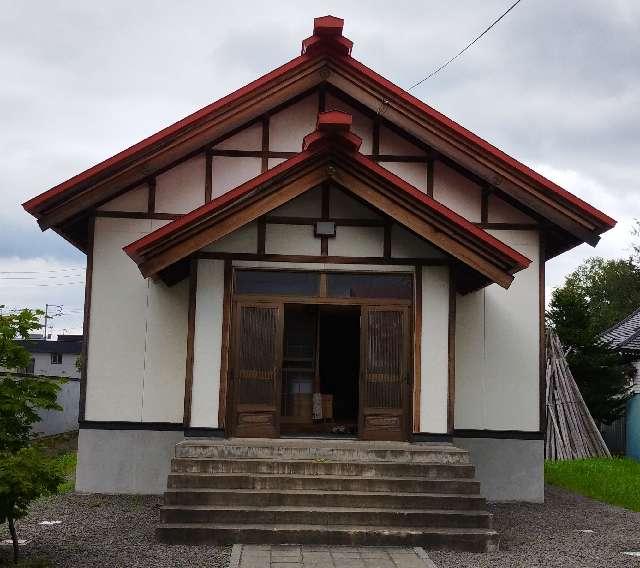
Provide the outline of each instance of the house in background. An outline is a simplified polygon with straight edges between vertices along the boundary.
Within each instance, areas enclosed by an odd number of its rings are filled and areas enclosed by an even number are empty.
[[[77,364],[81,355],[83,339],[81,335],[75,335],[59,334],[56,340],[46,340],[42,338],[33,338],[20,340],[16,342],[29,351],[32,357],[30,365],[24,371],[28,374],[51,376],[57,376],[80,379],[80,371]]]
[[[58,404],[62,407],[62,411],[52,411],[42,410],[38,412],[42,420],[34,425],[34,433],[39,436],[48,436],[78,430],[79,425],[78,421],[80,394],[80,373],[77,362],[82,353],[83,335],[67,335],[59,334],[56,340],[46,340],[42,337],[32,337],[28,339],[18,340],[17,343],[29,351],[31,355],[31,362],[27,368],[17,370],[23,375],[35,375],[43,378],[62,377],[68,380],[61,385],[57,400]]]
[[[246,86],[24,204],[43,229],[52,228],[87,254],[85,367],[82,382],[77,489],[96,492],[163,492],[174,451],[163,534],[174,541],[229,539],[255,531],[229,523],[229,503],[251,500],[234,518],[250,523],[267,514],[272,523],[292,523],[306,503],[306,524],[397,524],[412,501],[402,477],[432,472],[415,491],[450,491],[438,500],[473,509],[463,530],[456,514],[433,513],[433,496],[423,495],[415,529],[369,529],[358,538],[402,543],[435,527],[432,539],[492,538],[468,463],[473,462],[483,495],[495,500],[543,500],[544,422],[544,262],[584,242],[594,245],[615,221],[397,87],[352,57],[352,42],[342,34],[342,19],[316,18],[312,36],[303,41],[301,55]],[[178,501],[190,483],[219,483],[215,475],[229,468],[247,480],[270,470],[270,487],[317,486],[276,514],[248,489],[235,496],[232,481],[198,510]],[[323,493],[340,471],[342,487],[365,491],[384,470],[397,472],[370,502],[389,509],[387,518],[359,509],[339,512],[318,509],[333,498]],[[196,538],[184,523],[208,523]],[[339,435],[360,441],[325,441]],[[317,531],[307,541],[327,539]],[[457,537],[442,526],[457,526]],[[462,475],[470,484],[446,476]]]
[[[627,405],[625,415],[616,421],[609,427],[605,427],[603,434],[608,444],[614,445],[616,449],[620,449],[628,456],[640,461],[640,307],[625,318],[602,333],[600,337],[614,348],[624,351],[634,356],[634,364],[637,372],[632,389],[632,395]]]

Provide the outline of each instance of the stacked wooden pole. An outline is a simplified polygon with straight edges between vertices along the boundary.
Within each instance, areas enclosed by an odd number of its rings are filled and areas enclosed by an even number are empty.
[[[547,417],[545,447],[545,458],[551,460],[568,460],[595,457],[612,457],[587,407],[568,366],[562,345],[556,333],[552,330],[547,330],[546,337],[546,403]]]

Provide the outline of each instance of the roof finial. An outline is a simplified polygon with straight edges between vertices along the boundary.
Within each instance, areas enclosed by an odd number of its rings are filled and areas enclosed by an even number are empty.
[[[346,55],[350,55],[353,44],[353,42],[343,36],[342,32],[344,24],[344,20],[330,15],[319,17],[314,19],[314,26],[313,35],[302,42],[302,54],[308,54],[317,52],[323,49],[330,51],[336,54]]]

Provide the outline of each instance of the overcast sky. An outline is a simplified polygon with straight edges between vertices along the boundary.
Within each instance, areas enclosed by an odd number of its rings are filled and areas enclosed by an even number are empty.
[[[42,233],[20,203],[142,139],[298,55],[301,40],[311,34],[313,16],[331,14],[345,18],[345,35],[355,42],[352,55],[405,89],[448,59],[505,10],[512,0],[439,0],[404,2],[241,2],[110,1],[106,2],[0,0],[0,228],[0,303],[10,308],[63,304],[63,315],[53,321],[54,332],[81,330],[85,256],[50,231]],[[588,256],[622,257],[629,254],[633,220],[640,216],[640,3],[636,0],[582,0],[575,2],[525,0],[479,42],[445,70],[413,91],[416,96],[618,220],[618,227],[606,234],[596,249],[584,245],[548,263],[548,289],[562,283],[564,276]]]

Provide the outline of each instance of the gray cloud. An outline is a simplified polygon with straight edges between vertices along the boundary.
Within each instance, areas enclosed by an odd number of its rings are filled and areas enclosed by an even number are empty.
[[[291,1],[278,3],[276,9],[264,2],[187,2],[114,0],[100,4],[79,1],[30,3],[17,0],[4,2],[0,16],[0,190],[1,256],[49,257],[76,264],[81,256],[57,236],[40,234],[33,220],[21,210],[18,203],[52,186],[252,80],[298,54],[301,40],[312,32],[312,17],[330,13],[346,18],[345,34],[355,42],[354,56],[403,87],[414,83],[453,54],[508,6],[506,0],[435,2],[318,2],[311,5]],[[603,240],[602,251],[608,255],[623,254],[632,217],[640,216],[638,193],[640,136],[640,3],[630,0],[583,0],[579,2],[540,2],[525,0],[480,42],[438,76],[414,90],[414,94],[524,162],[548,167],[559,182],[571,178],[574,192],[594,200],[624,223]],[[586,255],[600,251],[582,247],[555,263],[563,269],[551,273],[554,282]]]

